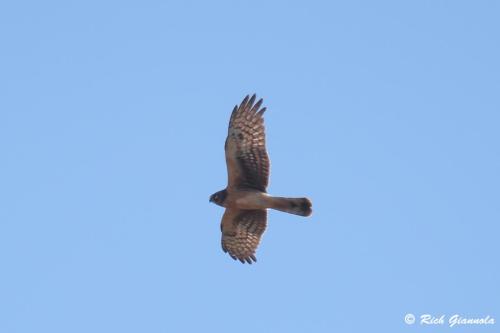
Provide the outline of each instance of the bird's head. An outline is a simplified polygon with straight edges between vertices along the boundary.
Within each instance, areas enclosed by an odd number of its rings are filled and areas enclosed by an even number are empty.
[[[209,201],[214,203],[220,206],[224,206],[223,205],[227,195],[227,191],[225,189],[220,191],[219,191],[211,195]]]

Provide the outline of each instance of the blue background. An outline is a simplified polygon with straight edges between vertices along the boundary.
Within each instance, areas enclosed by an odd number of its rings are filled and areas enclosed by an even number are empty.
[[[492,316],[500,321],[500,264],[498,260],[500,223],[500,82],[499,3],[494,1],[309,1],[114,1],[29,1],[3,2],[0,6],[0,332],[353,332],[451,331],[450,327],[407,326],[403,319],[406,313],[475,317]],[[239,264],[221,251],[219,222],[224,210],[207,202],[210,194],[225,187],[226,173],[223,147],[231,108],[253,91],[265,99],[268,148],[272,164],[270,194],[311,197],[315,214],[308,219],[272,211],[255,266]],[[454,327],[453,331],[495,331],[495,327]]]

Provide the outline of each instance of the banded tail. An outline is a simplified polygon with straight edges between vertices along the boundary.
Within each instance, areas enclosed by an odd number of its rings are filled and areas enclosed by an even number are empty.
[[[312,205],[311,201],[307,198],[292,198],[272,197],[271,204],[272,204],[270,208],[289,213],[302,216],[308,216],[312,214],[312,208],[311,210]]]

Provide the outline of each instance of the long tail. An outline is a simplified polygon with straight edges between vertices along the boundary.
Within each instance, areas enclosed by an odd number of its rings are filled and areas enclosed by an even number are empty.
[[[270,208],[289,213],[302,216],[308,216],[312,214],[312,208],[311,210],[312,205],[311,201],[307,198],[291,198],[275,197],[271,197],[271,206]]]

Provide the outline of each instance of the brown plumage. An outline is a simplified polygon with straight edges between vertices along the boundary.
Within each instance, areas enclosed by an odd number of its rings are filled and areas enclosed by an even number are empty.
[[[210,201],[226,208],[221,224],[222,240],[222,247],[233,259],[249,263],[256,262],[255,252],[267,225],[267,209],[270,208],[297,215],[308,216],[312,213],[310,200],[306,198],[286,198],[269,196],[266,191],[269,182],[270,164],[265,144],[265,132],[263,114],[267,108],[261,108],[262,99],[255,103],[256,98],[255,93],[252,97],[246,96],[240,105],[234,108],[230,118],[227,138],[225,142],[225,151],[228,176],[228,185],[225,189],[214,194],[210,197]]]
[[[266,108],[259,109],[263,101],[261,98],[254,106],[255,94],[250,99],[247,95],[238,108],[235,105],[229,122],[228,133],[225,144],[227,168],[228,168],[228,187],[245,188],[253,188],[265,192],[268,184],[270,164],[265,145],[265,132],[263,115]]]

